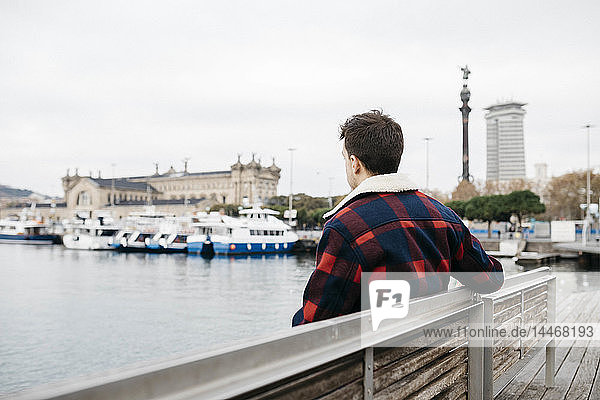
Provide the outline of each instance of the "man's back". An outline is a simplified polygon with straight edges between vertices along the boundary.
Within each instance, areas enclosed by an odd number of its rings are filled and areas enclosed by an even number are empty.
[[[304,305],[292,319],[295,325],[360,311],[360,277],[362,272],[398,272],[409,273],[411,288],[411,298],[447,290],[450,274],[463,273],[454,276],[463,283],[482,293],[497,291],[503,283],[502,267],[498,261],[486,255],[477,239],[473,237],[456,214],[438,201],[416,190],[403,190],[411,188],[398,173],[371,177],[332,211],[333,216],[325,225],[322,237],[317,250],[317,267],[310,279],[304,294]]]

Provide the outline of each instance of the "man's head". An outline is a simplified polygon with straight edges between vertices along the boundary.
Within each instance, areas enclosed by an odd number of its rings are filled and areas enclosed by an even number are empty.
[[[345,161],[347,180],[352,189],[359,185],[362,181],[370,176],[397,172],[403,151],[404,144],[402,131],[400,125],[387,115],[378,110],[372,110],[371,112],[355,115],[350,118],[340,126],[340,140],[345,140],[342,153]]]

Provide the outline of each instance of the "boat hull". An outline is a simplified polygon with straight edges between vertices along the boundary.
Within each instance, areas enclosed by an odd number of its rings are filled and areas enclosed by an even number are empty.
[[[179,248],[147,247],[143,247],[123,246],[114,247],[117,252],[130,253],[140,253],[163,254],[186,253],[188,249],[184,248]]]
[[[295,243],[296,242],[276,243],[232,243],[212,242],[214,253],[221,255],[265,254],[280,253],[290,253]],[[188,244],[188,253],[201,253],[203,248],[204,242],[192,242]]]
[[[4,234],[0,234],[0,243],[12,243],[21,244],[44,245],[50,245],[55,243],[58,239],[58,235],[18,235]]]

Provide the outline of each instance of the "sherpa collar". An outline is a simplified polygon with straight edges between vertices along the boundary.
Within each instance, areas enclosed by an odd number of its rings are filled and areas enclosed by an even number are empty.
[[[330,211],[324,214],[323,218],[327,219],[335,214],[358,196],[367,193],[403,192],[408,191],[418,190],[417,185],[412,182],[406,175],[398,173],[393,173],[391,174],[384,174],[372,176],[366,179],[362,182],[353,190],[334,208]]]

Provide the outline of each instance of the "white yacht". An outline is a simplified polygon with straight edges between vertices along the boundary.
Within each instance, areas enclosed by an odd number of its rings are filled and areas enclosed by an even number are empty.
[[[114,224],[114,220],[109,213],[105,213],[97,212],[93,219],[89,214],[85,216],[77,215],[77,217],[71,221],[67,221],[64,225],[66,233],[63,236],[63,245],[69,249],[90,250],[108,250],[112,249],[111,245],[114,237],[120,228]]]
[[[52,234],[48,225],[36,220],[31,220],[15,217],[0,220],[0,243],[40,244],[50,244],[57,243],[58,235]]]
[[[148,207],[144,212],[132,213],[126,220],[124,226],[115,237],[113,241],[112,247],[121,252],[177,253],[178,252],[186,252],[187,248],[187,235],[192,232],[187,227],[191,222],[191,218],[185,217],[176,217],[172,214],[158,213],[152,207]]]
[[[299,238],[286,223],[275,217],[280,212],[269,209],[264,209],[257,207],[241,210],[239,219],[214,212],[200,216],[199,221],[192,226],[196,229],[196,233],[187,237],[188,252],[201,254],[204,246],[212,246],[215,254],[246,254],[279,253],[289,252]]]

